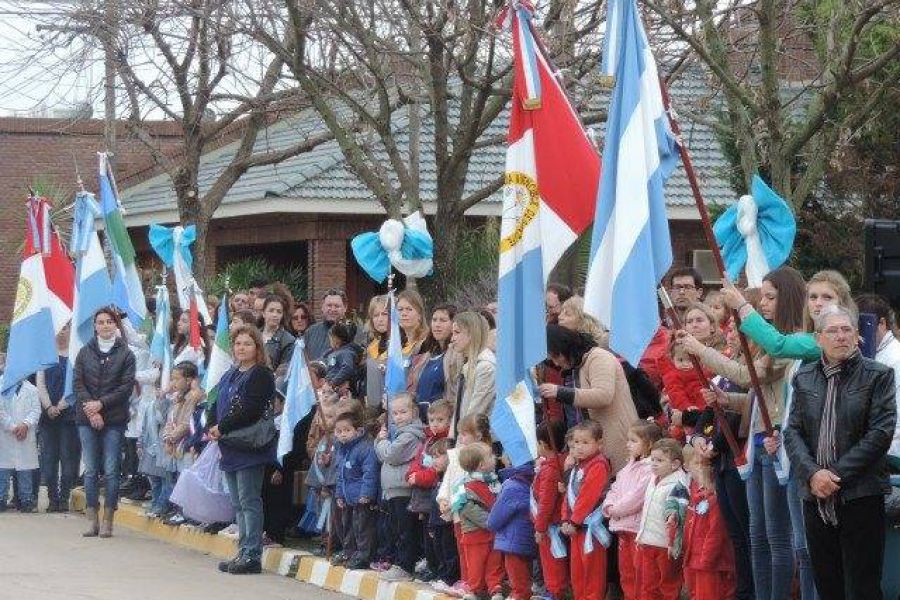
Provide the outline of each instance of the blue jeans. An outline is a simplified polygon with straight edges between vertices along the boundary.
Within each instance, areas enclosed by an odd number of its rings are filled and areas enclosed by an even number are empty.
[[[35,498],[33,494],[33,470],[26,470],[0,469],[0,504],[5,508],[9,492],[9,484],[11,477],[15,476],[17,480],[18,503],[20,508],[35,507]]]
[[[265,468],[264,464],[234,471],[224,473],[234,510],[239,531],[239,557],[261,561],[262,551],[263,523],[262,488]]]
[[[760,446],[756,450],[753,472],[747,482],[747,493],[750,521],[751,558],[753,567],[756,600],[790,600],[794,566],[791,526],[786,487],[780,485],[774,470],[772,457]]]
[[[90,426],[80,425],[78,427],[85,469],[84,476],[84,484],[86,499],[86,506],[90,508],[99,508],[99,492],[98,479],[99,471],[102,465],[105,482],[105,505],[108,510],[116,510],[118,504],[121,455],[125,426],[106,426],[100,430],[96,430]]]
[[[169,500],[174,487],[176,474],[168,471],[161,476],[148,476],[151,488],[151,505],[150,510],[159,515],[167,513],[172,508]]]
[[[81,460],[81,447],[78,430],[72,422],[51,421],[40,424],[41,440],[41,453],[40,458],[42,475],[47,486],[49,499],[52,504],[68,505],[70,492],[77,478]]]
[[[810,557],[807,546],[803,511],[799,491],[799,484],[792,475],[787,484],[788,504],[790,515],[792,531],[792,543],[796,561],[798,565],[800,585],[800,600],[820,600],[816,589]]]

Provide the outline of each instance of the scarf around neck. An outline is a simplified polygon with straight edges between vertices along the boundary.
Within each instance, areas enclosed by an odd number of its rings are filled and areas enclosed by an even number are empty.
[[[829,469],[837,460],[836,432],[837,428],[837,393],[842,373],[849,360],[854,357],[855,353],[840,362],[835,364],[829,364],[822,360],[822,370],[827,382],[826,396],[819,431],[818,443],[816,453],[816,461],[824,469]],[[833,526],[838,526],[838,519],[836,511],[836,498],[839,492],[825,499],[817,499],[817,507],[820,518],[826,523]]]

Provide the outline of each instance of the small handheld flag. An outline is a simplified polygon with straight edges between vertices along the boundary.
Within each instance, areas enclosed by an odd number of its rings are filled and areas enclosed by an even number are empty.
[[[277,451],[277,456],[280,464],[283,464],[283,457],[293,449],[294,429],[312,410],[316,403],[316,396],[309,372],[305,352],[305,343],[302,337],[297,337],[294,349],[287,373],[287,389],[284,407],[282,414]]]

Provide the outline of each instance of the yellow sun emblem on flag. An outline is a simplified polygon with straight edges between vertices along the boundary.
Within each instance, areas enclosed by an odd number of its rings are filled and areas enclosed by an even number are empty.
[[[513,231],[501,239],[500,250],[502,254],[511,249],[521,241],[525,229],[534,219],[538,215],[540,198],[536,181],[530,175],[520,172],[506,172],[504,194],[514,196],[514,201],[516,225]]]
[[[25,311],[31,301],[33,293],[33,287],[30,281],[24,278],[20,278],[17,285],[13,314],[13,321],[17,320]]]

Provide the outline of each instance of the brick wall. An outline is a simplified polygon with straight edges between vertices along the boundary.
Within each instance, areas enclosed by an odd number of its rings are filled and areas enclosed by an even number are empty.
[[[0,118],[0,235],[0,322],[8,321],[13,303],[20,260],[19,249],[24,238],[24,218],[23,203],[27,199],[28,187],[38,182],[58,191],[64,202],[68,203],[76,190],[73,154],[77,159],[78,167],[87,188],[96,192],[96,152],[104,149],[103,122],[98,120],[76,122],[52,119]],[[119,140],[115,166],[119,181],[134,171],[146,169],[152,162],[147,148],[136,140],[122,136]],[[177,129],[171,121],[149,124],[161,150],[168,153],[178,148],[181,142]]]

